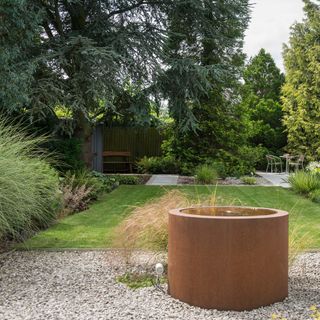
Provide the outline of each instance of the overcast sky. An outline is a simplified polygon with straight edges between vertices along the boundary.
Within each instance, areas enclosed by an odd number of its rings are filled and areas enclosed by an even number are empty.
[[[271,53],[278,66],[283,70],[282,55],[282,45],[287,42],[289,38],[290,26],[296,21],[301,21],[303,16],[303,4],[302,0],[251,0],[252,6],[251,22],[246,33],[244,50],[249,57],[257,54],[260,48],[265,48],[267,52]]]

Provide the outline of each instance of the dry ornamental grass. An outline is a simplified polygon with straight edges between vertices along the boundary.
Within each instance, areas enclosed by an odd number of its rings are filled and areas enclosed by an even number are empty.
[[[114,245],[119,248],[124,248],[123,252],[125,256],[126,261],[129,262],[132,252],[137,249],[149,250],[158,253],[167,251],[168,241],[168,213],[171,209],[187,207],[214,206],[223,203],[223,205],[233,205],[238,202],[234,200],[227,202],[216,195],[217,187],[213,192],[203,197],[198,196],[196,200],[192,200],[184,193],[178,190],[171,190],[161,197],[150,201],[140,207],[136,207],[132,213],[119,225],[115,232],[115,238]],[[301,228],[294,225],[289,232],[289,265],[291,266],[298,255],[310,245],[310,237],[306,234],[301,236]]]

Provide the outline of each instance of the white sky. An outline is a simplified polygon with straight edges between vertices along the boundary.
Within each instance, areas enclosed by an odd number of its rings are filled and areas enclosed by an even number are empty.
[[[289,38],[290,27],[294,22],[303,20],[303,4],[302,0],[251,0],[252,6],[251,21],[248,29],[246,33],[244,48],[245,53],[250,57],[256,55],[261,48],[265,48],[267,52],[271,54],[275,60],[277,65],[283,70],[282,53],[282,49],[283,43],[287,43]]]

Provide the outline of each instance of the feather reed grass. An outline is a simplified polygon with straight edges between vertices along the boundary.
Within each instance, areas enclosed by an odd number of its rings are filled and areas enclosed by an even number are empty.
[[[35,137],[29,136],[17,127],[10,125],[4,120],[0,120],[0,239],[6,237],[17,239],[23,234],[25,235],[40,227],[48,226],[56,216],[56,214],[60,208],[59,182],[58,173],[50,166],[50,158],[38,147],[46,141],[46,137]]]

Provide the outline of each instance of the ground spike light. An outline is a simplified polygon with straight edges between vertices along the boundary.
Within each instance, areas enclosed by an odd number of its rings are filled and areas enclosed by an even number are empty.
[[[156,280],[154,284],[155,288],[163,292],[164,292],[164,291],[160,284],[161,284],[161,276],[162,276],[164,271],[164,267],[163,264],[159,263],[158,262],[155,266]]]
[[[163,276],[162,275],[164,271],[164,267],[163,264],[159,263],[158,262],[155,266],[155,270],[157,277]]]

